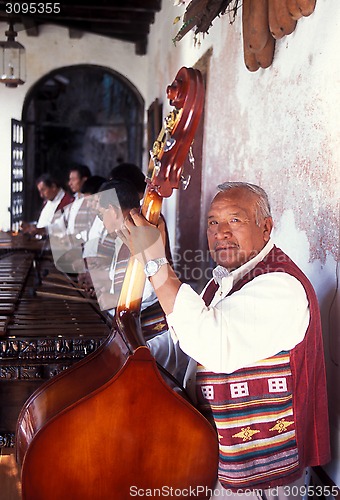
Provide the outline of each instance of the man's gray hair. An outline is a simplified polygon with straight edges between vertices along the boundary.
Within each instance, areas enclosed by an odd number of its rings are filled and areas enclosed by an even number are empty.
[[[260,187],[256,185],[250,183],[244,182],[226,182],[218,185],[218,189],[224,192],[236,188],[241,188],[246,189],[250,192],[257,195],[255,217],[256,223],[258,226],[261,220],[267,217],[271,217],[271,212],[269,200],[266,192]]]

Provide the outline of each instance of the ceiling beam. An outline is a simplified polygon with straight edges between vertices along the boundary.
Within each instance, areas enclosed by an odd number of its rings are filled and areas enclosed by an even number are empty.
[[[39,27],[35,21],[31,19],[26,18],[22,18],[22,23],[27,34],[27,36],[31,36],[36,37],[34,36],[39,36]]]
[[[150,24],[154,22],[154,13],[140,12],[132,13],[128,11],[119,11],[113,12],[106,11],[102,13],[93,10],[89,11],[76,11],[69,9],[65,9],[65,13],[61,14],[36,15],[28,16],[44,22],[67,21],[71,21],[84,22],[88,21],[102,23],[112,20],[122,23],[130,23],[133,15],[134,22]]]
[[[110,8],[114,10],[126,10],[152,11],[157,12],[161,10],[161,0],[100,0],[96,1],[92,0],[67,0],[67,7],[75,6],[75,7],[86,8],[107,9]],[[62,7],[66,7],[64,3]]]
[[[83,37],[84,33],[85,32],[76,29],[70,28],[69,31],[69,35],[70,39],[81,39]]]
[[[86,32],[110,38],[134,43],[136,48],[136,54],[141,55],[146,54],[148,36],[150,29],[150,25],[154,23],[155,15],[161,8],[161,0],[69,0],[60,3],[61,9],[59,13],[43,14],[36,13],[30,14],[17,14],[13,17],[6,11],[8,3],[12,0],[0,0],[0,20],[7,24],[11,20],[15,25],[17,31],[25,30],[28,36],[43,36],[43,30],[39,29],[43,25],[50,24],[64,27],[68,29],[69,37],[74,39],[81,38]],[[18,0],[18,6],[22,3]]]

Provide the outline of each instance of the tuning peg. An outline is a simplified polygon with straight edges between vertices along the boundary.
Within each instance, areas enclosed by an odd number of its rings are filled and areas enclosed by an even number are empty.
[[[183,190],[186,190],[189,184],[191,179],[191,175],[183,176],[182,174],[181,179],[181,183]]]
[[[195,167],[195,159],[193,154],[192,145],[191,145],[189,149],[188,156],[188,158],[192,168],[193,170]]]
[[[166,132],[165,144],[164,145],[163,151],[166,152],[172,149],[173,146],[175,145],[176,141],[174,138],[172,138],[169,132]]]
[[[156,177],[159,173],[161,168],[161,163],[157,158],[153,158],[154,164],[154,174]]]

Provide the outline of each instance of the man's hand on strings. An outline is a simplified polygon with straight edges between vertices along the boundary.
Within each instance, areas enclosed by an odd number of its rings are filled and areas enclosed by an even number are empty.
[[[128,247],[132,255],[136,257],[143,265],[149,260],[165,257],[165,249],[162,236],[160,230],[155,226],[147,221],[140,213],[137,209],[132,209],[129,216],[124,221],[121,227],[117,232],[118,235]]]

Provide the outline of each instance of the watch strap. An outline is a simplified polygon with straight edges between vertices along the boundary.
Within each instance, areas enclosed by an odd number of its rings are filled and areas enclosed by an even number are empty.
[[[147,277],[149,278],[153,276],[157,273],[161,266],[169,263],[166,257],[160,257],[162,258],[158,258],[150,260],[146,263],[144,270]],[[153,268],[152,270],[150,269]]]

